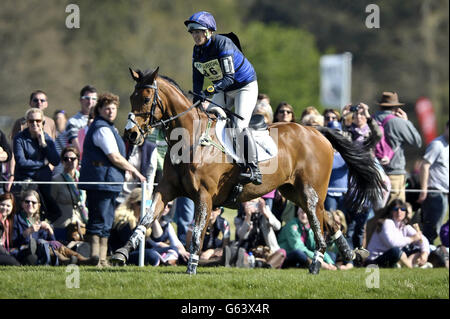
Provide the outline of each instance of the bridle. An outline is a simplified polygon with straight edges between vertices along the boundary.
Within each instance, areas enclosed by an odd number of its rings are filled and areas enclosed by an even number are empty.
[[[158,128],[162,128],[166,132],[169,128],[169,123],[175,119],[182,116],[188,112],[193,108],[199,105],[201,101],[198,101],[182,112],[165,120],[161,116],[161,120],[155,120],[155,112],[157,107],[159,107],[163,115],[164,113],[163,104],[162,100],[159,95],[158,85],[155,79],[152,84],[145,84],[137,83],[135,86],[135,90],[144,89],[149,88],[154,90],[153,100],[151,107],[150,112],[146,112],[136,113],[130,112],[128,115],[128,122],[125,128],[126,130],[130,129],[134,126],[136,126],[143,137],[147,135],[151,127]],[[135,120],[135,116],[147,117],[142,128]],[[150,98],[145,98],[145,105],[150,102]]]

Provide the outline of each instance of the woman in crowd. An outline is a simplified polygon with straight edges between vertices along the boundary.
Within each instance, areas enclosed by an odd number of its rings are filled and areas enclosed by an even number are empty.
[[[315,249],[316,246],[313,232],[309,225],[307,214],[298,206],[297,213],[297,218],[293,219],[282,228],[278,238],[279,243],[282,248],[286,250],[287,255],[284,263],[283,268],[297,267],[302,268],[306,268],[311,264]],[[337,269],[331,257],[325,252],[323,260],[321,263],[321,268],[329,270],[335,270]]]
[[[321,116],[320,112],[318,111],[316,107],[312,106],[307,106],[303,111],[300,118],[300,123],[302,123],[306,116],[310,115]]]
[[[74,184],[53,184],[51,188],[51,195],[59,207],[61,214],[52,224],[54,228],[56,240],[66,242],[83,240],[86,224],[88,220],[88,211],[85,205],[85,191],[78,189],[78,185],[73,183],[79,181],[79,153],[77,148],[73,147],[66,147],[61,153],[61,159],[64,169],[62,173],[53,178],[53,182],[71,182]],[[73,230],[77,230],[78,236],[72,237]]]
[[[328,126],[328,123],[334,121],[340,122],[340,114],[338,110],[332,109],[325,109],[322,114],[324,118],[324,126]]]
[[[100,96],[94,110],[95,118],[90,126],[84,141],[83,150],[84,150],[80,174],[80,182],[92,182],[88,184],[81,184],[78,188],[86,190],[89,215],[86,231],[90,238],[92,256],[100,256],[100,266],[105,267],[110,266],[107,260],[108,248],[108,238],[113,224],[116,198],[122,190],[125,171],[129,171],[142,182],[147,179],[137,169],[126,160],[125,145],[114,124],[120,102],[118,96],[110,93],[106,93]],[[101,182],[114,182],[118,184],[106,184]]]
[[[381,267],[388,267],[403,266],[409,268],[416,266],[424,268],[428,268],[432,265],[427,262],[430,251],[429,243],[416,224],[414,226],[408,225],[409,220],[406,215],[407,211],[406,204],[400,199],[394,199],[386,208],[383,215],[377,220],[377,227],[371,237],[368,247],[370,254],[367,260],[367,264],[376,264]]]
[[[21,265],[11,253],[13,252],[12,237],[12,231],[15,212],[15,199],[13,193],[5,193],[0,195],[0,265],[17,265]]]
[[[15,160],[14,181],[23,181],[27,180],[38,181],[51,181],[52,175],[51,165],[56,166],[60,163],[59,155],[57,152],[54,141],[48,134],[44,132],[44,114],[42,110],[38,108],[30,108],[25,115],[28,125],[24,130],[16,134],[14,138],[14,156]],[[38,187],[43,197],[42,203],[45,207],[47,214],[56,213],[58,209],[50,195],[50,185],[46,184],[39,184]],[[22,184],[15,184],[11,190],[16,196],[21,194]],[[54,220],[54,216],[45,216],[49,219]]]
[[[57,257],[61,264],[76,263],[82,265],[94,265],[98,263],[98,257],[89,259],[84,257],[80,254],[68,248],[58,241],[56,241],[52,227],[46,220],[41,220],[40,203],[40,196],[35,190],[27,190],[21,195],[22,203],[19,212],[14,216],[13,233],[12,237],[13,247],[19,249],[17,259],[23,264],[36,264],[38,261],[37,257],[42,256],[35,256],[37,245],[43,241],[47,242],[51,248],[48,253],[55,255],[52,257]]]
[[[277,122],[295,122],[295,115],[294,110],[292,106],[286,102],[283,102],[279,103],[274,114],[274,123]]]

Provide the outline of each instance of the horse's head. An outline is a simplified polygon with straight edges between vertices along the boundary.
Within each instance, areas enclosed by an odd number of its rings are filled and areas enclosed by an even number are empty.
[[[124,137],[131,143],[137,145],[142,144],[151,127],[154,127],[160,125],[163,114],[162,101],[158,94],[158,88],[156,80],[158,76],[159,66],[153,73],[144,74],[140,71],[135,71],[130,68],[130,72],[132,77],[136,83],[135,88],[130,97],[131,107],[131,111],[128,116],[127,124],[125,128]]]

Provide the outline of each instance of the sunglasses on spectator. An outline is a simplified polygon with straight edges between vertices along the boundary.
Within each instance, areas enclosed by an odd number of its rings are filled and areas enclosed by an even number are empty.
[[[399,207],[395,206],[395,208],[394,206],[392,210],[395,211],[399,210],[400,209],[402,211],[406,211],[406,208],[402,207]]]
[[[33,98],[32,101],[36,103],[38,103],[40,101],[42,103],[46,102],[48,100],[44,99]]]
[[[31,124],[35,122],[39,124],[40,123],[42,122],[42,119],[29,119],[26,121]]]
[[[78,159],[76,158],[78,157],[71,157],[66,156],[62,158],[64,159],[63,160],[66,162],[70,162],[68,161],[73,162]]]
[[[28,204],[35,205],[39,202],[36,201],[28,200],[24,200],[24,203]]]
[[[97,97],[83,96],[82,95],[81,99],[88,100],[92,100],[96,101],[97,99]]]
[[[277,112],[282,113],[292,114],[292,111],[288,110],[280,110]]]
[[[337,117],[335,116],[325,116],[325,119],[328,120],[332,121],[333,120],[337,120]]]

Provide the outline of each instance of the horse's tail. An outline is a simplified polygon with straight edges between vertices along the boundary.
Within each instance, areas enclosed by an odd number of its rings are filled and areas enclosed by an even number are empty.
[[[345,197],[347,205],[352,211],[360,211],[368,207],[377,200],[385,187],[381,176],[378,170],[374,159],[367,144],[361,146],[357,146],[337,131],[326,127],[318,127],[317,129],[329,140],[334,148],[340,153],[347,165],[349,172],[349,179],[348,190]]]

